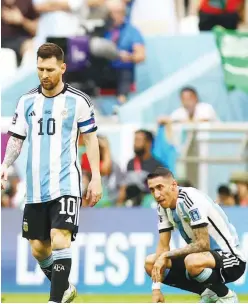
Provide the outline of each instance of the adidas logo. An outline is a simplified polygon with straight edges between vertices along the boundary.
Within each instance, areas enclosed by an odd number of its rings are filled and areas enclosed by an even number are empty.
[[[73,223],[72,220],[72,218],[70,216],[65,222],[69,223]]]
[[[34,111],[33,111],[28,115],[31,116],[35,116],[36,115]]]

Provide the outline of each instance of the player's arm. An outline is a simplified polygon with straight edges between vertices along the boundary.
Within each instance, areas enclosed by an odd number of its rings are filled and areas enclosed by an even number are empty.
[[[158,215],[158,226],[159,236],[159,240],[156,251],[156,260],[163,254],[169,251],[170,250],[170,246],[171,232],[173,230],[173,226],[171,222],[169,220],[166,210],[162,208],[162,207],[158,205],[157,211]],[[165,258],[165,262],[166,264],[166,260]]]
[[[201,252],[208,251],[210,250],[210,246],[208,230],[206,226],[202,227],[196,228],[192,231],[194,231],[194,242],[182,248],[169,251],[163,253],[159,256],[154,265],[152,274],[152,278],[154,282],[161,282],[162,278],[161,273],[161,269],[163,269],[167,264],[168,259],[174,259],[183,256],[187,256],[188,254]]]
[[[173,250],[164,254],[164,258],[168,258],[173,259],[181,256],[185,256],[191,253],[196,253],[205,251],[209,251],[210,247],[210,243],[208,230],[207,226],[208,226],[207,212],[205,209],[206,204],[202,203],[207,199],[197,190],[192,190],[195,192],[190,194],[186,194],[186,203],[182,207],[188,215],[190,221],[190,225],[193,231],[193,238],[192,242],[183,248]]]
[[[87,190],[86,199],[89,203],[89,206],[93,207],[102,197],[102,190],[100,170],[100,161],[99,144],[96,132],[97,128],[95,117],[94,108],[88,95],[84,93],[81,93],[86,97],[78,99],[77,113],[78,117],[78,128],[83,135],[83,139],[86,149],[87,157],[90,164],[91,172],[92,177]]]
[[[4,160],[2,165],[6,166],[7,168],[11,166],[15,161],[18,157],[21,151],[23,145],[24,139],[15,137],[16,136],[10,136],[10,137],[7,144]]]
[[[5,155],[1,168],[1,188],[5,188],[5,182],[7,181],[8,171],[7,171],[9,166],[10,167],[15,161],[18,157],[21,151],[23,144],[24,139],[25,141],[26,135],[26,123],[24,113],[24,104],[22,98],[18,103],[16,111],[13,118],[12,123],[9,129],[8,133],[10,137],[7,144]]]
[[[159,240],[156,251],[156,259],[163,253],[169,251],[170,249],[170,243],[171,235],[171,231],[169,230],[170,231],[166,231],[159,234]]]
[[[83,134],[83,137],[86,149],[87,156],[90,164],[92,176],[92,179],[99,179],[101,178],[100,173],[100,162],[99,145],[97,136],[95,131],[93,132]]]
[[[167,252],[163,253],[160,257],[162,259],[171,259],[179,257],[188,255],[188,254],[201,252],[210,250],[210,246],[209,235],[207,227],[205,226],[206,227],[201,227],[193,229],[194,236],[194,240],[193,243],[189,244],[183,248],[177,249]]]
[[[1,189],[5,189],[5,183],[7,182],[8,174],[8,169],[15,161],[18,157],[21,151],[23,143],[24,140],[22,139],[11,136],[8,141],[6,149],[5,155],[1,168]]]

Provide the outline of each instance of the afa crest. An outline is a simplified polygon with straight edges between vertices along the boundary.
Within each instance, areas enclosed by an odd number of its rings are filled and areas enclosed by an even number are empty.
[[[25,220],[23,223],[23,230],[24,232],[28,232],[28,224]]]

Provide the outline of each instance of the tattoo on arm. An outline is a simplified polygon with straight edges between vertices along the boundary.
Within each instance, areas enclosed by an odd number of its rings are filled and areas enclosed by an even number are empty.
[[[196,253],[205,251],[209,251],[210,247],[209,237],[208,228],[206,227],[203,227],[199,228],[193,229],[194,235],[194,239],[192,243],[187,245],[183,248],[177,249],[167,252],[166,251],[165,257],[173,259],[181,256],[185,256],[191,253]]]
[[[21,151],[21,150],[23,143],[23,139],[21,139],[11,136],[7,144],[6,151],[3,163],[4,164],[8,167],[14,163],[14,162],[18,157]]]

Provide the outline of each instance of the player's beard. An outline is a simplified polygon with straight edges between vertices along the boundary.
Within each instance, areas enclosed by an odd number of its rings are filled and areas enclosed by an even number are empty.
[[[59,79],[55,81],[54,82],[50,80],[43,80],[41,83],[42,87],[46,90],[48,91],[52,90],[56,87],[59,82]]]

